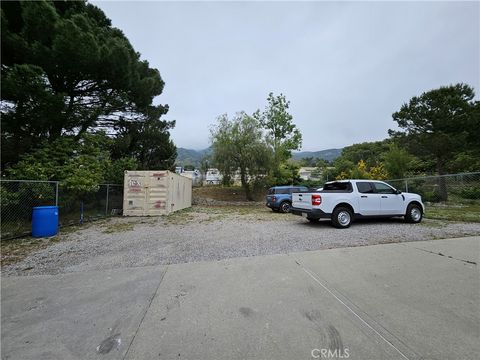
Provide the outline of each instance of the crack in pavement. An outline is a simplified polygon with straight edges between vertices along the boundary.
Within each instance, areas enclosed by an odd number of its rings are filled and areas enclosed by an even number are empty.
[[[443,254],[443,253],[424,249],[413,246],[406,244],[398,244],[419,250],[436,255],[449,258],[455,260],[463,262],[470,264],[477,265],[477,262],[476,262],[469,260],[462,259],[456,258],[452,256]]]

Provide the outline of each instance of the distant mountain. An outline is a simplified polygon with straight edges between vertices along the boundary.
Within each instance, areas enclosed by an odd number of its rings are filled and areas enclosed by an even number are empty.
[[[177,148],[177,154],[176,165],[181,166],[192,165],[196,167],[200,167],[200,163],[203,158],[211,153],[211,147],[201,150],[197,150],[182,148]]]
[[[181,166],[192,165],[196,167],[200,167],[200,163],[203,158],[211,153],[211,147],[201,150],[197,150],[182,148],[177,148],[177,154],[176,165]],[[314,151],[295,152],[291,155],[293,159],[298,160],[305,158],[311,157],[316,158],[320,158],[328,161],[332,161],[339,157],[341,153],[342,149],[326,149],[328,150]]]
[[[334,160],[341,155],[342,149],[325,149],[327,150],[315,151],[311,151],[295,152],[292,154],[292,158],[296,160],[299,160],[305,158],[311,157],[316,158],[320,158],[328,161],[332,161]]]

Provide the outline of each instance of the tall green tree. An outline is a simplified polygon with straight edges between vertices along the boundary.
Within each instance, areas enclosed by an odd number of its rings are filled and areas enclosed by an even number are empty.
[[[95,134],[86,133],[78,140],[73,136],[63,136],[52,141],[46,140],[28,153],[22,155],[19,162],[5,172],[8,177],[14,179],[33,179],[51,181],[60,181],[62,186],[73,193],[89,193],[97,190],[100,183],[122,184],[125,170],[135,170],[139,167],[137,162],[132,156],[112,159],[110,153],[113,140],[102,131]]]
[[[472,149],[479,149],[479,138],[480,118],[477,111],[478,103],[473,100],[475,95],[473,88],[465,84],[456,84],[438,88],[413,97],[408,103],[402,105],[400,109],[392,115],[400,130],[389,130],[389,134],[408,148],[410,152],[424,159],[431,159],[435,161],[437,174],[442,175],[448,171],[448,162],[457,154]],[[447,190],[444,178],[440,178],[439,185],[439,200],[447,201]]]
[[[257,119],[242,112],[238,113],[230,120],[226,114],[220,116],[217,120],[217,125],[211,129],[212,153],[212,161],[224,176],[232,178],[236,171],[239,170],[241,183],[247,199],[252,201],[252,187],[256,182],[267,174],[272,163],[272,155],[271,150],[265,143],[260,125]]]
[[[355,144],[346,147],[342,149],[341,157],[345,160],[351,161],[354,165],[363,160],[369,168],[370,167],[374,166],[381,162],[383,154],[389,150],[391,141],[389,138],[385,140],[372,142],[367,142]]]
[[[210,166],[211,160],[211,156],[209,155],[205,155],[200,161],[200,169],[202,176],[202,186],[206,179],[206,175]]]
[[[16,163],[21,155],[44,140],[53,141],[63,135],[75,135],[78,140],[82,134],[95,128],[110,128],[122,117],[141,120],[144,112],[151,108],[153,98],[162,93],[164,83],[157,69],[150,68],[148,62],[143,60],[120,30],[111,26],[111,22],[100,9],[84,1],[2,1],[1,6],[1,39],[2,47],[1,68],[2,84],[1,88],[2,166]],[[156,109],[159,116],[167,112],[168,107],[160,105]]]
[[[110,140],[103,134],[84,134],[80,142],[76,141],[74,137],[62,137],[50,142],[46,141],[29,153],[22,156],[20,161],[13,167],[8,170],[6,174],[15,179],[33,179],[62,181],[62,185],[69,190],[80,193],[85,193],[96,190],[98,185],[104,181],[105,175],[105,170],[109,167],[110,161],[110,155],[108,149],[108,144]]]
[[[300,131],[293,122],[293,116],[288,112],[290,103],[283,94],[276,96],[272,93],[269,93],[267,100],[268,103],[264,111],[257,110],[253,116],[266,131],[267,137],[267,143],[272,147],[274,156],[273,171],[279,175],[280,169],[280,165],[290,159],[292,150],[300,150],[302,142],[302,137]]]
[[[411,167],[412,162],[413,158],[404,148],[400,148],[398,145],[391,143],[389,149],[383,156],[383,161],[385,169],[388,174],[390,179],[399,179],[403,178]]]
[[[142,170],[169,169],[173,170],[177,154],[176,147],[170,137],[169,130],[175,126],[175,121],[163,121],[159,119],[158,109],[152,107],[140,121],[123,118],[118,121],[115,127],[117,133],[112,148],[112,159],[118,159],[128,157],[132,157],[136,159],[138,163],[138,168]]]

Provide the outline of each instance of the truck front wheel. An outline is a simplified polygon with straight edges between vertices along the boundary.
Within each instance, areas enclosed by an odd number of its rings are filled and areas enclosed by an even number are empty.
[[[414,203],[413,204],[409,204],[409,205],[406,212],[405,219],[407,222],[413,223],[417,223],[421,222],[423,214],[422,212],[422,208],[418,205]]]
[[[349,208],[344,207],[337,207],[333,212],[332,217],[332,221],[333,225],[337,228],[348,228],[351,224],[353,216]]]
[[[281,203],[280,207],[280,211],[283,213],[288,213],[290,210],[291,206],[290,202],[286,201],[285,201]]]

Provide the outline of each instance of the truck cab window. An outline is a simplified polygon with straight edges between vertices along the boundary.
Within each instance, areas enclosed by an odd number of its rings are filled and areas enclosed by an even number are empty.
[[[377,193],[384,194],[394,194],[395,192],[395,190],[391,187],[386,184],[380,183],[374,183],[375,188]]]
[[[360,193],[373,193],[374,191],[374,190],[370,182],[357,182],[357,188]]]

